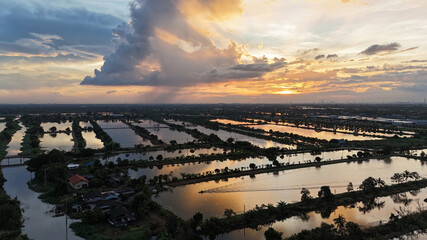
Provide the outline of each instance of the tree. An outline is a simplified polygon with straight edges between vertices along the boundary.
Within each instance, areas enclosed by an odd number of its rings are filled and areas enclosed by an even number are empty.
[[[416,172],[411,172],[410,177],[412,179],[417,180],[421,178],[419,174]]]
[[[105,220],[105,216],[103,212],[99,209],[97,209],[93,210],[85,211],[83,214],[82,221],[83,223],[93,225]]]
[[[349,239],[361,239],[361,236],[363,236],[363,232],[358,224],[351,222],[347,222],[346,227],[345,226],[347,234],[352,238]]]
[[[352,182],[349,182],[348,186],[347,187],[347,191],[350,192],[354,190],[354,188]]]
[[[318,156],[314,159],[318,162],[320,162],[322,159]]]
[[[377,184],[377,183],[376,179],[372,178],[373,177],[369,177],[365,179],[359,187],[362,191],[366,191],[367,192],[374,190]]]
[[[393,149],[393,147],[389,145],[385,145],[382,150],[382,152],[384,155],[388,155],[392,153]]]
[[[156,159],[156,160],[160,161],[163,160],[163,156],[161,154],[157,156]]]
[[[234,142],[234,138],[231,137],[227,139],[227,142],[231,144]]]
[[[268,240],[281,240],[282,238],[283,233],[277,231],[273,228],[269,227],[264,233],[265,239]]]
[[[252,163],[249,165],[249,168],[253,170],[254,169],[256,168],[256,164]]]
[[[193,219],[195,226],[198,226],[203,220],[203,214],[199,212],[198,212],[193,215]]]
[[[410,172],[407,170],[405,170],[402,174],[402,175],[406,182],[407,180],[408,182],[408,180],[411,176],[411,172]]]
[[[340,214],[337,218],[333,219],[334,223],[335,224],[338,231],[339,232],[343,232],[345,228],[346,224],[346,221],[344,217]]]
[[[224,213],[224,217],[225,215],[228,219],[229,218],[234,215],[237,214],[231,209],[225,209]]]
[[[403,182],[403,178],[404,179],[402,175],[403,174],[398,173],[394,173],[392,177],[390,178],[392,182],[396,182],[399,183]]]
[[[302,188],[301,192],[302,196],[301,197],[301,201],[304,202],[311,200],[313,198],[310,195],[310,191],[306,188]]]
[[[423,150],[420,155],[423,159],[426,155],[426,154]]]
[[[319,198],[327,200],[331,200],[332,199],[334,195],[332,194],[329,186],[322,186],[318,193]]]
[[[379,187],[384,187],[385,185],[385,181],[380,178],[376,179],[376,185]]]

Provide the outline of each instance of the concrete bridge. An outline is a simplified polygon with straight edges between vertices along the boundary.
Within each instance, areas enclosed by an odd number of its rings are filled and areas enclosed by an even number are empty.
[[[3,159],[1,162],[1,167],[4,168],[18,166],[22,166],[27,164],[25,162],[30,159],[30,156],[18,155],[11,155],[3,158]]]

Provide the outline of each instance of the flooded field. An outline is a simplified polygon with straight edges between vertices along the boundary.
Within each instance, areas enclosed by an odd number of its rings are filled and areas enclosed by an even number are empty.
[[[131,129],[127,125],[120,121],[97,121],[97,123],[113,140],[114,141],[119,143],[121,147],[128,148],[140,144],[152,146],[151,142],[142,138],[138,135]]]
[[[288,237],[305,229],[312,229],[320,226],[322,222],[333,224],[333,218],[334,219],[341,215],[345,218],[347,222],[351,221],[356,223],[363,227],[374,226],[388,222],[391,214],[397,214],[397,210],[400,208],[404,208],[407,210],[412,212],[417,211],[418,206],[426,206],[423,200],[427,197],[427,189],[422,189],[419,191],[408,192],[384,197],[375,198],[368,202],[359,202],[354,205],[345,207],[343,206],[338,207],[337,209],[330,213],[326,212],[310,212],[303,217],[296,216],[282,221],[277,221],[268,226],[261,226],[256,230],[248,228],[234,231],[223,235],[218,236],[214,239],[221,240],[243,239],[252,240],[263,239],[265,231],[270,227],[271,227],[283,233],[283,237]]]
[[[210,129],[200,126],[187,126],[188,128],[193,129],[195,128],[201,132],[208,135],[213,134],[217,135],[219,138],[225,141],[229,138],[231,137],[232,138],[236,141],[247,141],[251,143],[256,146],[263,148],[276,147],[291,149],[296,149],[296,146],[287,144],[283,144],[268,140],[261,139],[244,135],[242,134],[232,132],[228,132],[223,130],[218,130],[218,131]]]
[[[21,207],[24,209],[23,214],[24,226],[22,230],[24,234],[27,234],[30,239],[65,239],[66,231],[68,231],[68,240],[79,240],[80,238],[74,235],[73,231],[70,229],[67,230],[65,223],[65,216],[53,218],[49,212],[54,206],[52,205],[43,203],[38,197],[38,193],[31,191],[28,187],[27,183],[30,179],[30,172],[26,171],[26,166],[20,167],[11,167],[2,169],[4,176],[7,180],[4,185],[5,190],[12,198],[16,196],[21,203]],[[72,219],[68,219],[68,226],[72,223]]]
[[[102,157],[99,160],[109,162],[111,161],[116,163],[118,159],[124,160],[126,159],[130,161],[143,161],[154,160],[157,156],[161,155],[163,159],[166,158],[172,158],[190,156],[198,156],[202,154],[217,154],[224,153],[224,150],[219,148],[205,148],[201,149],[185,149],[173,151],[167,151],[165,150],[149,152],[141,153],[124,153],[112,156],[106,158]]]
[[[382,178],[386,183],[390,184],[390,178],[394,173],[406,170],[419,172],[422,176],[427,167],[417,160],[398,157],[392,157],[391,159],[385,160],[373,160],[362,162],[343,163],[324,166],[315,169],[315,167],[283,171],[276,174],[270,173],[256,175],[254,178],[247,176],[239,178],[231,178],[227,180],[205,182],[176,187],[166,192],[162,192],[157,196],[152,199],[171,210],[184,219],[190,218],[194,213],[198,211],[202,212],[205,217],[214,216],[222,216],[225,208],[230,208],[237,212],[242,212],[245,205],[246,210],[251,209],[258,205],[271,203],[275,204],[280,201],[291,202],[299,201],[301,196],[300,192],[303,187],[308,188],[312,191],[312,195],[316,195],[321,186],[326,185],[330,186],[333,193],[340,193],[346,191],[347,183],[352,182],[355,187],[359,186],[363,180],[370,176],[377,178]],[[201,191],[209,191],[209,193],[198,193]]]
[[[131,178],[138,178],[145,175],[150,179],[161,174],[169,175],[172,177],[181,177],[181,173],[189,174],[193,174],[210,172],[214,173],[216,169],[225,169],[226,167],[231,170],[233,169],[248,170],[251,163],[253,163],[258,167],[273,163],[265,157],[261,157],[259,158],[249,158],[241,160],[220,160],[198,163],[191,163],[170,165],[166,165],[159,168],[155,166],[150,168],[129,169],[128,173]],[[285,155],[283,159],[278,158],[278,162],[283,163],[296,164],[308,161],[314,161],[315,156],[319,156],[326,160],[335,160],[340,159],[344,156],[345,159],[347,155],[352,155],[357,153],[357,151],[352,151],[342,150],[344,151],[325,152],[318,155],[314,155],[307,153]]]
[[[245,122],[232,120],[226,119],[214,119],[210,121],[215,122],[217,122],[223,124],[240,125],[253,124],[250,122]]]
[[[71,131],[72,127],[72,122],[68,121],[64,122],[58,123],[57,122],[53,122],[41,123],[41,126],[44,130],[46,132],[51,131],[49,130],[53,127],[56,127],[56,130],[59,131],[65,131],[68,127]]]
[[[284,132],[296,134],[307,137],[311,137],[316,138],[328,140],[334,139],[357,140],[377,140],[381,138],[379,138],[366,136],[332,132],[326,131],[317,131],[313,129],[309,129],[293,127],[291,126],[271,124],[264,124],[262,125],[249,125],[246,127],[251,127],[255,129],[261,129],[265,131],[273,130],[274,131]]]
[[[13,156],[17,155],[22,151],[20,150],[22,141],[25,135],[26,128],[24,125],[20,123],[21,129],[19,130],[13,135],[11,140],[9,144],[8,145],[7,152],[7,156]]]
[[[151,133],[158,136],[158,138],[165,142],[165,143],[169,143],[171,140],[175,140],[178,144],[180,144],[188,142],[192,142],[194,139],[192,136],[184,132],[174,131],[176,130],[171,130],[168,126],[164,124],[160,124],[154,121],[148,120],[140,120],[140,123],[137,123],[137,125],[145,128]]]
[[[71,133],[69,134],[64,133],[52,134],[47,134],[45,133],[40,139],[40,145],[43,150],[45,150],[49,151],[53,149],[57,149],[62,150],[69,151],[73,148],[74,144]]]
[[[0,132],[4,130],[6,126],[6,122],[0,122]]]
[[[381,132],[359,131],[358,131],[356,135],[355,132],[356,131],[347,129],[341,128],[336,128],[337,131],[342,133],[347,134],[363,136],[364,134],[369,135],[373,135],[378,138],[383,137],[392,137],[396,135],[400,136],[401,137],[410,137],[414,134],[416,134],[414,132],[402,131],[392,131],[388,133]],[[313,126],[311,126],[303,125],[298,128],[295,124],[284,122],[271,122],[273,121],[268,122],[260,119],[247,119],[248,121],[252,121],[256,123],[260,123],[260,125],[267,124],[269,125],[286,126],[297,129],[303,129],[312,130],[318,132],[325,130],[326,131],[334,131],[336,129],[331,128],[320,128],[316,130]],[[379,129],[379,131],[384,131],[384,129]]]
[[[92,131],[93,132],[86,131],[82,131],[82,135],[86,142],[86,148],[99,149],[104,147],[103,143],[100,139],[96,138],[96,134]]]

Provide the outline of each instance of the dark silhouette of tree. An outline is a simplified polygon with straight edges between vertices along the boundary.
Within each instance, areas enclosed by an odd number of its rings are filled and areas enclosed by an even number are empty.
[[[237,214],[231,209],[225,209],[224,213],[224,217],[225,215],[228,219],[229,218],[234,215]]]
[[[338,231],[339,232],[343,232],[345,230],[346,222],[345,218],[340,214],[337,218],[333,219],[335,225]]]
[[[329,186],[322,186],[318,193],[319,198],[327,200],[329,200],[333,199],[334,195],[332,194]]]
[[[306,188],[302,188],[301,193],[302,194],[301,197],[301,201],[304,202],[310,201],[313,198],[310,195],[310,191]]]
[[[347,187],[347,191],[350,192],[354,190],[354,188],[352,182],[349,182],[348,186]]]
[[[282,240],[282,237],[283,233],[276,231],[273,227],[272,229],[271,227],[267,229],[264,233],[265,239],[268,240]]]

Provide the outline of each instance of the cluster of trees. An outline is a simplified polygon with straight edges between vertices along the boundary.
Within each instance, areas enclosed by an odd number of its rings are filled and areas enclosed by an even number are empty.
[[[97,138],[101,140],[103,142],[105,150],[110,151],[120,149],[120,144],[116,142],[114,142],[110,136],[96,123],[97,122],[92,120],[90,121],[93,127],[93,131],[95,132]]]
[[[345,218],[341,214],[337,218],[333,219],[334,224],[330,224],[322,223],[320,227],[309,230],[304,230],[297,234],[292,235],[292,236],[286,239],[290,240],[322,240],[326,239],[331,240],[363,240],[365,235],[358,224],[351,222],[347,222]],[[269,238],[275,240],[280,238]],[[266,235],[266,240],[270,240],[269,239]]]
[[[27,162],[28,168],[30,171],[35,172],[35,177],[33,182],[41,186],[49,185],[49,187],[54,187],[48,191],[45,196],[53,196],[57,197],[62,196],[68,193],[67,173],[68,171],[66,163],[71,158],[61,151],[54,149],[52,151],[38,155]]]
[[[318,195],[319,199],[327,201],[329,201],[333,200],[334,196],[331,191],[329,186],[322,186],[318,192]],[[305,203],[309,202],[313,199],[308,188],[302,188],[301,193],[301,202]]]
[[[393,173],[395,174],[391,177],[391,181],[394,182],[401,183],[406,182],[410,180],[417,180],[421,178],[421,176],[417,173],[419,172],[411,172],[407,170],[406,170],[401,173]]]
[[[380,178],[376,179],[372,177],[369,177],[365,179],[359,187],[359,189],[365,192],[370,192],[374,191],[377,187],[383,187],[385,186],[385,182]]]
[[[1,182],[0,191],[0,239],[29,239],[25,236],[21,236],[22,220],[21,222],[22,213],[20,207],[20,202],[16,198],[12,199],[4,192],[3,188],[3,184]],[[0,182],[3,177],[0,170]]]
[[[7,154],[6,150],[8,145],[12,138],[13,134],[15,134],[15,132],[21,128],[18,123],[12,119],[9,119],[6,124],[6,127],[0,133],[0,159],[4,159],[2,158]]]
[[[78,152],[86,148],[86,142],[82,135],[82,127],[81,129],[79,122],[81,122],[77,119],[75,119],[72,124],[73,134],[74,147],[74,151]]]
[[[40,153],[40,142],[39,138],[43,136],[44,132],[43,128],[40,126],[40,122],[24,122],[24,123],[27,128],[26,133],[24,137],[21,150],[23,155],[35,155],[39,153]]]
[[[153,134],[146,129],[142,127],[133,125],[129,123],[128,124],[129,126],[134,129],[135,132],[144,139],[148,139],[154,145],[164,145],[165,143],[160,139],[158,139],[158,136]]]

